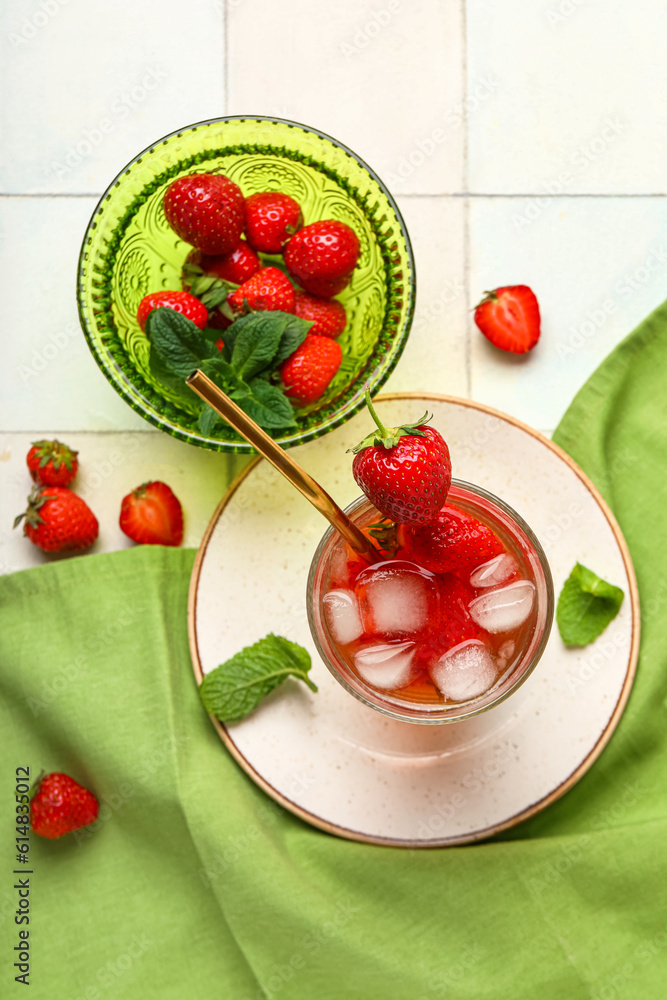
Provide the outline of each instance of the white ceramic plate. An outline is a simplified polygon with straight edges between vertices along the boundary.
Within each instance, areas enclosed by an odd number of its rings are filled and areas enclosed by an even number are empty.
[[[378,396],[378,412],[387,426],[420,417],[425,408],[434,413],[433,424],[449,442],[455,478],[476,483],[505,499],[531,526],[544,546],[552,571],[557,595],[577,560],[625,591],[626,598],[617,618],[595,643],[582,649],[566,649],[554,627],[544,656],[527,682],[504,703],[468,721],[441,726],[422,726],[390,720],[352,698],[331,676],[319,658],[309,632],[305,607],[306,578],[312,555],[327,525],[317,511],[263,460],[255,462],[235,481],[216,511],[201,544],[191,580],[189,614],[191,652],[197,680],[240,649],[273,631],[306,646],[314,660],[311,675],[320,688],[315,696],[297,681],[288,681],[246,719],[229,726],[214,722],[227,748],[253,780],[283,806],[317,827],[354,840],[408,847],[440,846],[479,840],[530,817],[563,794],[585,773],[606,745],[627,702],[638,656],[639,618],[636,582],[627,549],[613,516],[589,480],[564,453],[544,437],[510,417],[468,401],[428,394]],[[367,434],[370,418],[363,412],[323,438],[290,451],[344,508],[359,494],[346,450]]]

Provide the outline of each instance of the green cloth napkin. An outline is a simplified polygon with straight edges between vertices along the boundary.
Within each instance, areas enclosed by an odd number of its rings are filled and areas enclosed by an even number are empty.
[[[30,997],[63,1000],[115,998],[346,1000],[434,1000],[441,997],[477,1000],[606,1000],[663,998],[667,960],[667,769],[664,764],[667,644],[663,636],[667,590],[663,548],[667,532],[664,474],[667,465],[667,306],[654,314],[610,356],[576,398],[555,437],[589,473],[613,505],[635,560],[645,611],[641,664],[630,704],[611,742],[591,771],[562,799],[530,821],[484,844],[415,852],[345,842],[309,827],[268,800],[229,757],[200,706],[189,660],[185,603],[194,553],[147,547],[107,555],[78,557],[0,579],[0,643],[3,767],[2,842],[5,850],[0,889],[3,997],[21,993],[10,964],[18,938],[13,819],[15,768],[64,770],[95,790],[103,805],[97,828],[53,842],[32,837],[30,847]]]

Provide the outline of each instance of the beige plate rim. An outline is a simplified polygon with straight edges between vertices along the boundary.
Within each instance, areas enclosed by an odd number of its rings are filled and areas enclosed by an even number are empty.
[[[636,673],[640,639],[639,595],[635,574],[628,548],[616,519],[602,496],[589,478],[567,453],[543,434],[517,419],[485,404],[454,396],[428,392],[382,393],[375,398],[380,402],[412,399],[442,402],[471,408],[493,416],[513,425],[540,441],[570,467],[594,498],[609,523],[621,553],[629,584],[632,615],[632,638],[626,674],[614,711],[594,746],[570,775],[548,794],[502,822],[465,835],[426,841],[373,836],[331,823],[303,808],[288,798],[263,778],[238,748],[226,726],[214,717],[209,716],[221,739],[235,760],[258,786],[280,805],[311,825],[345,839],[378,845],[414,849],[453,846],[479,841],[510,828],[535,815],[564,795],[590,768],[606,747],[625,709]],[[193,668],[197,684],[201,685],[204,676],[199,655],[196,628],[197,596],[201,569],[210,539],[228,503],[240,485],[262,460],[258,455],[233,481],[215,510],[202,538],[192,570],[188,601],[188,633]]]

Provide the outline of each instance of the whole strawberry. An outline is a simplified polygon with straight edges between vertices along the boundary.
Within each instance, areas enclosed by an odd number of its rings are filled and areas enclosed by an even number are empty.
[[[287,270],[303,289],[317,296],[329,298],[341,292],[348,284],[359,258],[360,248],[359,241],[354,231],[344,223],[333,220],[326,220],[310,224],[299,230],[288,242],[284,256]]]
[[[503,552],[503,545],[491,529],[470,515],[451,506],[439,511],[435,520],[425,526],[411,526],[399,531],[399,541],[406,554],[406,558],[412,558],[433,573],[463,573],[467,575],[474,569]]]
[[[336,338],[344,331],[347,321],[346,311],[341,302],[331,299],[323,299],[298,289],[295,292],[295,305],[294,312],[296,316],[313,323],[308,333]]]
[[[245,222],[245,205],[242,193],[238,185],[223,175],[201,173],[188,175],[178,178],[169,185],[163,197],[163,208],[168,223],[180,238],[207,254],[221,254],[231,251],[238,245]]]
[[[300,206],[293,198],[280,192],[262,192],[246,197],[246,225],[245,230],[248,243],[257,251],[272,254],[282,253],[285,244],[303,224],[303,218]]]
[[[168,546],[177,546],[181,544],[183,536],[183,514],[180,502],[168,485],[159,481],[153,481],[141,485],[122,499],[119,521],[120,528],[129,538],[140,544],[158,544]]]
[[[353,473],[356,482],[379,512],[399,524],[428,524],[435,519],[446,500],[451,482],[451,462],[447,444],[436,430],[423,424],[430,418],[427,414],[418,422],[388,429],[383,426],[371,403],[370,393],[366,390],[366,402],[378,428],[354,448]]]
[[[60,773],[51,773],[40,779],[36,793],[31,800],[31,826],[34,833],[45,838],[55,839],[93,823],[97,819],[99,811],[99,803],[91,792],[66,774]]]
[[[184,291],[160,291],[148,294],[140,301],[137,313],[137,318],[141,329],[145,330],[147,317],[153,309],[164,307],[170,308],[189,319],[202,330],[206,327],[208,318],[208,309],[194,296]]]
[[[52,487],[36,486],[30,494],[26,511],[14,520],[14,529],[24,519],[24,534],[37,546],[44,551],[49,552],[73,551],[88,548],[97,539],[99,527],[96,517],[84,501],[69,489],[56,486]]]
[[[340,367],[342,360],[342,350],[338,342],[329,337],[323,337],[309,333],[299,347],[279,368],[286,395],[295,405],[304,406],[314,402],[322,396]]]
[[[246,241],[241,240],[234,249],[225,254],[211,255],[205,254],[198,250],[191,251],[186,259],[183,279],[185,288],[190,286],[191,282],[187,272],[187,265],[198,267],[204,275],[217,277],[224,281],[234,284],[239,285],[246,281],[262,267],[259,257]]]
[[[474,315],[475,323],[487,339],[495,346],[505,351],[523,355],[536,345],[540,336],[540,314],[538,301],[531,289],[525,285],[501,287],[486,293],[484,298],[477,307]]]
[[[32,443],[26,458],[27,466],[34,481],[46,486],[57,486],[68,487],[75,477],[78,469],[78,452],[57,440],[41,440]]]
[[[277,310],[290,313],[294,311],[295,299],[294,289],[290,281],[282,271],[275,267],[265,267],[260,270],[247,281],[240,285],[238,289],[229,295],[227,300],[233,311],[239,314],[244,312],[246,302],[250,311]]]

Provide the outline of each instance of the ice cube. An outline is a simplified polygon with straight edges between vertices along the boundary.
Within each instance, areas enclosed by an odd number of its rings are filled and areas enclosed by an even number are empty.
[[[496,679],[496,669],[492,654],[485,644],[478,640],[469,640],[452,648],[429,668],[432,680],[446,699],[457,702],[464,702],[480,696],[490,689]]]
[[[366,646],[358,650],[354,657],[354,664],[361,678],[373,687],[384,689],[398,689],[407,685],[412,679],[412,667],[416,645],[411,640],[397,643],[385,643]]]
[[[510,553],[502,553],[476,568],[471,575],[470,580],[471,585],[476,588],[483,588],[502,585],[520,570],[515,558]]]
[[[475,622],[487,631],[493,633],[501,633],[517,628],[527,620],[534,602],[535,588],[531,581],[520,580],[505,587],[493,590],[475,599],[469,606],[469,613]]]
[[[330,583],[337,587],[347,587],[350,582],[350,577],[348,565],[348,557],[347,546],[341,544],[335,546],[329,558],[329,577]]]
[[[497,659],[498,665],[501,670],[505,669],[514,654],[516,645],[514,641],[510,639],[502,643],[499,648],[497,654]]]
[[[390,560],[370,566],[359,574],[356,584],[362,623],[366,633],[390,637],[416,633],[426,626],[430,617],[437,612],[438,592],[433,574],[406,560]]]
[[[328,592],[322,599],[325,619],[334,641],[342,645],[347,644],[357,639],[363,632],[357,600],[355,594],[349,590],[339,589]]]

